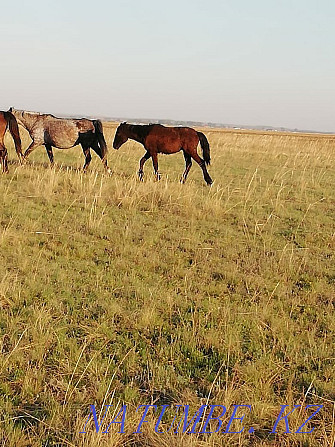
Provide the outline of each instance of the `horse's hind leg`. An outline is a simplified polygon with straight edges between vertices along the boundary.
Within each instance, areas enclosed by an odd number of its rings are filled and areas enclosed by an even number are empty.
[[[0,145],[0,162],[2,166],[2,172],[4,173],[8,173],[7,155],[7,150],[5,146],[1,144]]]
[[[210,186],[213,182],[207,170],[205,161],[198,155],[196,151],[195,151],[189,155],[198,163],[201,168],[202,169],[204,178],[207,184],[208,185]]]
[[[82,145],[83,150],[85,157],[85,163],[83,167],[83,171],[86,172],[89,165],[91,161],[92,156],[91,158],[90,148],[91,147],[87,146]]]
[[[191,155],[183,151],[183,153],[185,160],[186,167],[181,179],[181,183],[185,183],[187,178],[187,176],[192,165],[192,160]]]
[[[45,144],[45,147],[51,164],[52,166],[54,163],[54,159],[53,155],[52,146],[49,144]]]
[[[140,181],[143,181],[143,174],[144,176],[143,168],[145,163],[151,156],[152,155],[148,152],[146,152],[146,154],[142,157],[140,161],[140,165],[138,173]]]
[[[111,175],[112,174],[112,170],[108,167],[107,160],[107,156],[103,157],[102,154],[102,152],[98,142],[96,141],[94,141],[91,145],[92,148],[101,159],[103,165],[107,173],[107,174]]]

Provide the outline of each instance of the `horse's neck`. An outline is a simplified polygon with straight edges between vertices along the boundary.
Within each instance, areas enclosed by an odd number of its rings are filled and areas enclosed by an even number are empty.
[[[29,130],[33,127],[37,120],[39,116],[35,114],[27,112],[24,112],[19,119],[25,127]]]
[[[129,138],[134,140],[138,142],[143,144],[146,134],[145,134],[143,126],[139,125],[129,125]]]

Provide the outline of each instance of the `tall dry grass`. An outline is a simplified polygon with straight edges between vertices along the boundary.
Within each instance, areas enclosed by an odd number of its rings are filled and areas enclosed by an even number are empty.
[[[195,163],[185,186],[178,183],[184,164],[182,154],[158,158],[163,181],[155,183],[150,160],[145,166],[145,182],[139,183],[136,173],[143,148],[130,141],[117,152],[110,149],[109,162],[113,170],[112,177],[105,176],[100,161],[95,156],[88,174],[82,174],[83,155],[79,148],[55,152],[56,168],[50,169],[44,148],[36,149],[27,165],[20,167],[16,161],[10,138],[10,174],[0,178],[1,219],[0,248],[2,271],[0,283],[0,346],[2,354],[0,362],[0,438],[5,446],[118,446],[131,445],[154,446],[333,446],[335,433],[334,414],[335,391],[334,374],[334,287],[335,281],[334,258],[334,137],[207,131],[212,151],[211,175],[215,181],[211,189],[206,186],[199,168]],[[226,427],[234,404],[251,404],[252,411],[243,422],[246,428],[241,434],[175,434],[167,431],[174,417],[173,408],[180,403],[189,404],[193,413],[204,403],[227,406]],[[293,405],[324,404],[323,408],[308,428],[316,428],[312,434],[285,434],[285,423],[279,423],[278,434],[270,434],[282,404]],[[108,434],[96,433],[90,421],[85,434],[80,434],[89,413],[89,404],[94,404],[101,415],[105,404],[113,404],[111,415],[123,404],[128,404],[125,434],[117,434],[118,425]],[[133,434],[140,419],[136,409],[139,404],[172,405],[163,422],[163,434],[155,434],[154,427],[157,416],[150,412],[142,434]],[[290,418],[290,429],[295,432],[307,413],[298,409]],[[106,140],[111,149],[115,126],[105,125]],[[28,138],[24,134],[23,145],[28,146]],[[236,432],[242,426],[236,421]]]

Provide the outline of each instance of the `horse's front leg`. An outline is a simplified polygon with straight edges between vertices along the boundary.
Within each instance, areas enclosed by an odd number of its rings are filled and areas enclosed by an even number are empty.
[[[143,181],[143,174],[144,176],[143,168],[145,163],[151,156],[151,154],[147,151],[145,155],[141,158],[140,163],[140,165],[138,173],[140,181]]]
[[[44,144],[43,141],[42,141],[38,139],[36,141],[34,138],[32,142],[26,150],[23,156],[23,160],[26,160],[27,158],[30,154],[35,148]]]
[[[158,165],[157,152],[155,152],[151,155],[152,157],[152,159],[154,171],[155,177],[156,175],[156,179],[158,182],[161,178],[161,175],[158,170]]]

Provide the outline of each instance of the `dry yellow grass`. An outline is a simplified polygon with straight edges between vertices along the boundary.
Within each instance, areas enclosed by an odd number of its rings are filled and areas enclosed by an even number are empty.
[[[50,170],[44,148],[36,149],[25,167],[18,166],[12,146],[10,150],[10,175],[0,177],[1,220],[0,249],[2,272],[0,283],[0,345],[2,352],[0,363],[0,438],[4,446],[185,446],[333,446],[335,433],[334,414],[335,409],[334,352],[335,330],[334,290],[335,206],[334,194],[335,174],[334,136],[205,130],[211,146],[212,162],[209,171],[215,182],[211,189],[205,186],[199,167],[194,164],[186,184],[178,184],[185,163],[181,154],[158,158],[163,181],[155,183],[150,162],[145,165],[145,183],[139,183],[136,174],[143,147],[130,141],[118,151],[111,149],[116,124],[104,125],[113,176],[105,177],[99,158],[94,157],[89,172],[84,175],[79,169],[84,162],[81,148],[55,152],[56,167]],[[194,413],[202,404],[221,404],[227,407],[226,426],[234,404],[251,404],[253,412],[244,419],[246,429],[240,434],[173,434],[166,431],[174,416],[171,410],[163,421],[163,434],[156,434],[153,427],[157,418],[151,411],[141,435],[133,433],[140,418],[136,411],[138,404],[189,404]],[[285,434],[285,423],[279,423],[277,435],[270,432],[283,404],[292,405],[324,404],[323,408],[307,428],[316,428],[312,434]],[[116,434],[118,426],[108,434],[96,433],[92,423],[88,424],[86,434],[80,434],[89,413],[89,405],[94,404],[99,412],[106,403],[116,405],[127,404],[128,414],[124,434]],[[298,410],[290,419],[290,429],[296,431],[306,414]]]

